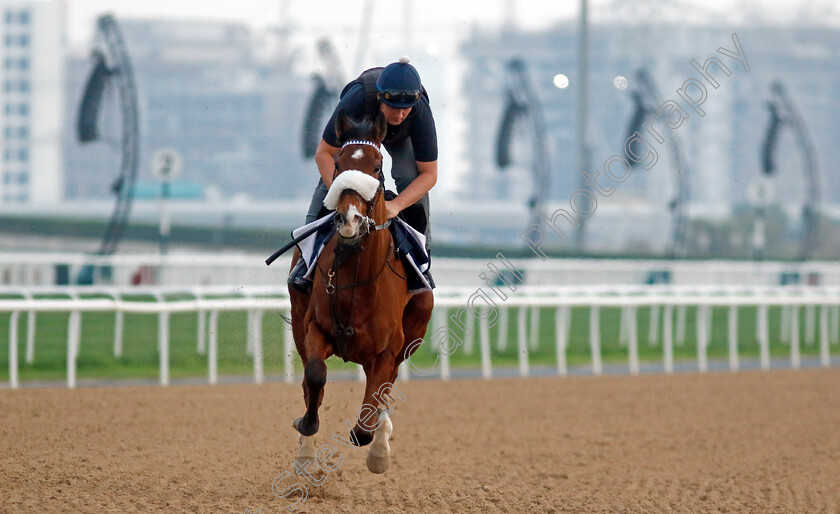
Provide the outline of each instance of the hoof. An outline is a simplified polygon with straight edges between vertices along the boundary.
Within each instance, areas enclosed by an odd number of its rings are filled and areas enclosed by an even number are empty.
[[[380,412],[380,425],[375,432],[373,442],[367,456],[366,463],[369,470],[374,473],[380,474],[385,472],[390,467],[390,448],[388,440],[393,430],[393,426],[387,412]]]
[[[382,474],[390,467],[390,459],[389,450],[386,446],[382,448],[374,446],[369,451],[366,461],[367,466],[370,471],[377,474]]]
[[[313,475],[317,474],[320,470],[318,463],[315,456],[307,457],[299,455],[294,458],[295,464],[295,473],[298,475],[304,475],[308,474]]]
[[[298,431],[301,435],[306,436],[311,436],[317,433],[319,428],[319,423],[317,420],[315,423],[309,424],[305,423],[302,417],[295,419],[292,425],[294,429]]]
[[[319,469],[316,457],[316,448],[314,442],[314,437],[308,436],[300,436],[299,441],[299,448],[295,458],[295,469],[297,474],[304,474],[304,472],[312,474],[316,473]]]

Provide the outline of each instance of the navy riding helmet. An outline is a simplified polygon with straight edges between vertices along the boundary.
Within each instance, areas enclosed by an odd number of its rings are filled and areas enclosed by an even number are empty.
[[[381,101],[391,107],[402,109],[411,108],[419,101],[422,89],[420,77],[417,71],[409,62],[408,57],[403,57],[397,62],[391,63],[383,69],[376,83]]]

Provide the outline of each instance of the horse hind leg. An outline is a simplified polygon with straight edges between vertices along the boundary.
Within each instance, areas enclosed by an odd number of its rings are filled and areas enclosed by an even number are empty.
[[[393,426],[388,413],[387,409],[379,411],[379,425],[374,433],[373,440],[366,459],[366,463],[369,470],[374,473],[380,474],[385,472],[390,467],[390,448],[388,440],[393,430]]]
[[[431,291],[427,291],[413,296],[409,301],[404,309],[402,320],[404,335],[404,342],[402,350],[398,354],[395,362],[397,366],[410,357],[419,347],[427,330],[434,306],[434,298]],[[397,369],[395,369],[392,381],[396,379]]]

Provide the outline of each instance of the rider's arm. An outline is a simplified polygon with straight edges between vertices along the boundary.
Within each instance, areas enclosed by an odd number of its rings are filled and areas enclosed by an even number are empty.
[[[334,159],[340,148],[332,146],[322,139],[317,148],[315,154],[315,161],[322,180],[328,189],[331,185],[335,168],[335,163]]]
[[[426,162],[416,161],[418,172],[418,176],[393,200],[386,203],[386,211],[388,219],[395,217],[401,211],[407,207],[412,205],[426,195],[435,184],[437,179],[437,161],[432,161]]]

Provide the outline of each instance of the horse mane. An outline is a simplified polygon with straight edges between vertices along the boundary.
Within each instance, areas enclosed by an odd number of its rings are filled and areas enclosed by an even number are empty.
[[[338,134],[338,142],[342,145],[348,141],[353,140],[369,140],[373,131],[374,125],[373,120],[368,116],[366,116],[360,120],[349,118],[347,119],[351,121],[345,128],[342,134]]]
[[[335,131],[339,145],[344,145],[347,141],[356,140],[371,140],[375,139],[378,131],[381,131],[380,137],[384,138],[387,126],[381,113],[377,113],[375,116],[365,115],[360,118],[350,118],[343,109],[338,112],[335,123]],[[376,126],[382,117],[381,127]]]

